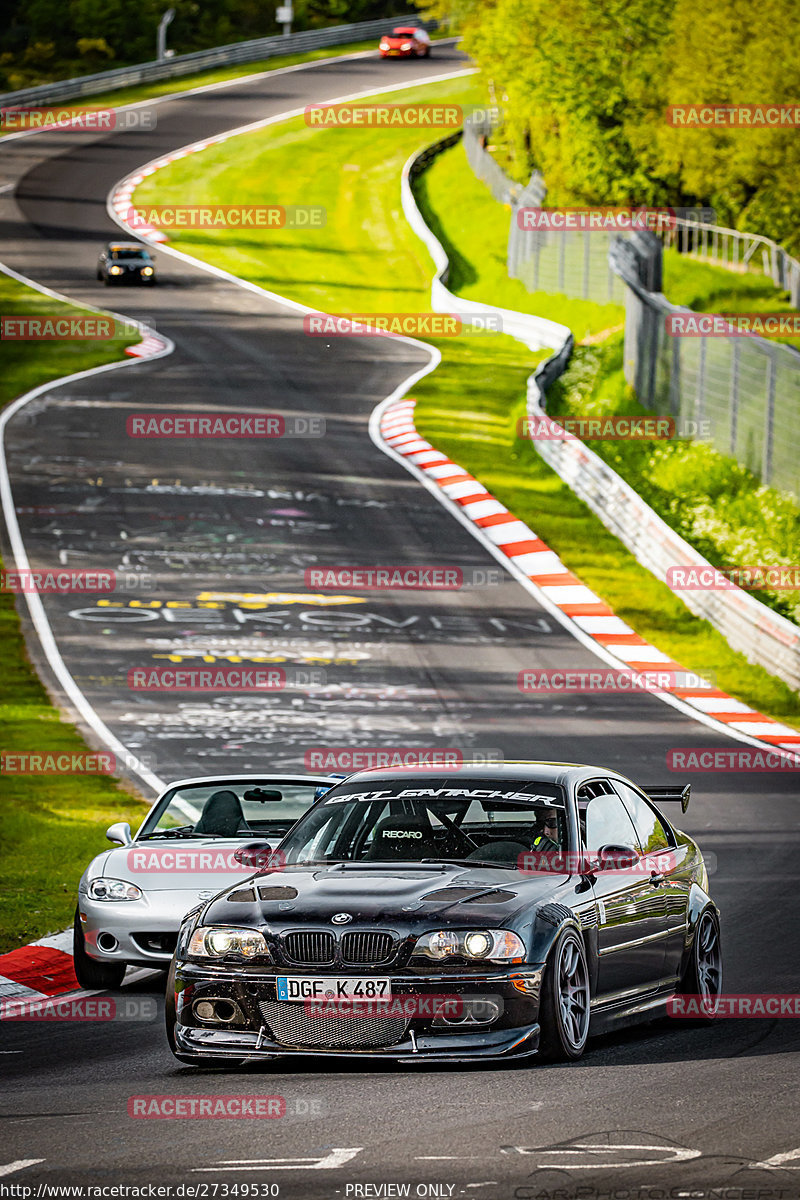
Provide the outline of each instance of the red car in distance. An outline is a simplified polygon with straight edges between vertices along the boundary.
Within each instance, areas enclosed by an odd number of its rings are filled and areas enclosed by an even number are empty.
[[[391,34],[385,35],[380,39],[379,50],[381,58],[392,57],[429,57],[431,50],[430,37],[425,29],[418,27],[398,27],[393,30]]]

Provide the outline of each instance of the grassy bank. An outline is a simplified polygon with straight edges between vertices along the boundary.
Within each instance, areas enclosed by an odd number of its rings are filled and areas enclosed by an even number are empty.
[[[226,268],[251,281],[327,311],[420,311],[428,308],[431,268],[426,252],[405,224],[400,207],[399,172],[407,157],[427,139],[409,130],[311,130],[295,120],[207,150],[200,159],[182,159],[147,180],[136,192],[135,203],[178,203],[190,193],[194,202],[325,203],[329,214],[325,231],[187,232],[173,238],[179,249]],[[800,699],[768,673],[747,663],[707,623],[694,618],[672,592],[645,571],[515,432],[517,418],[524,415],[524,383],[536,358],[505,337],[439,341],[443,366],[416,386],[420,432],[470,470],[560,553],[570,567],[640,633],[690,668],[715,671],[722,688],[777,718],[800,723]],[[623,320],[621,305],[590,305],[564,297],[529,293],[504,273],[508,214],[473,176],[459,146],[439,158],[419,183],[420,199],[425,215],[453,256],[450,286],[464,297],[536,313],[570,325],[583,339],[612,343]],[[474,78],[402,92],[404,102],[431,99],[481,103]]]
[[[105,846],[104,829],[115,820],[140,818],[146,807],[108,776],[28,776],[0,773],[0,848],[0,889],[4,898],[0,914],[0,953],[70,924],[75,907],[77,883],[88,861]],[[2,753],[41,752],[79,754],[87,748],[77,729],[55,710],[27,655],[13,596],[0,590],[0,720],[3,726]],[[39,384],[120,358],[124,346],[137,339],[122,338],[104,342],[0,342],[0,403],[4,408],[10,401]],[[0,274],[0,312],[23,316],[86,315],[85,310],[62,304]]]

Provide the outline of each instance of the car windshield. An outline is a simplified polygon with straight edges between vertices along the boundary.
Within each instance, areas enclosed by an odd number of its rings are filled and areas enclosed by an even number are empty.
[[[109,257],[113,260],[130,259],[145,260],[149,261],[150,257],[147,251],[133,248],[126,249],[112,249],[109,253]]]
[[[415,36],[415,30],[402,28],[400,29],[395,29],[390,36],[394,38],[411,38]]]
[[[464,862],[516,868],[520,856],[536,847],[551,849],[566,847],[567,825],[562,788],[542,781],[447,778],[378,781],[374,784],[340,785],[315,807],[281,844],[287,866],[312,862],[370,863],[389,862],[396,864]]]
[[[283,837],[300,816],[314,803],[315,797],[327,784],[316,781],[234,779],[183,785],[166,792],[137,835],[137,840],[149,837],[234,837],[251,838],[255,835],[274,839]]]

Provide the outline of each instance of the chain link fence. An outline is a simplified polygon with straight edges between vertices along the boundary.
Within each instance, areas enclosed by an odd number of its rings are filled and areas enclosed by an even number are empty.
[[[518,215],[526,208],[542,208],[547,186],[537,171],[525,188],[509,180],[486,148],[492,125],[486,120],[464,123],[464,144],[468,159],[477,176],[485,180],[498,200],[511,206],[507,264],[509,276],[520,279],[527,290],[563,294],[573,299],[625,303],[625,376],[646,408],[675,418],[678,429],[688,430],[751,469],[764,483],[800,495],[800,353],[788,346],[755,336],[672,336],[667,318],[692,311],[670,304],[661,292],[662,242],[689,256],[737,271],[747,270],[760,258],[763,269],[777,286],[791,291],[793,302],[800,307],[800,264],[769,239],[712,225],[713,210],[677,210],[677,219],[659,235],[636,232],[629,234],[524,229]]]
[[[624,373],[644,407],[675,418],[678,429],[696,429],[699,437],[745,465],[765,483],[796,494],[800,492],[800,355],[790,347],[753,336],[672,336],[670,317],[692,311],[670,304],[662,294],[648,290],[642,283],[648,258],[660,254],[660,244],[654,235],[638,234],[628,240],[615,237],[611,249],[611,264],[626,284]]]

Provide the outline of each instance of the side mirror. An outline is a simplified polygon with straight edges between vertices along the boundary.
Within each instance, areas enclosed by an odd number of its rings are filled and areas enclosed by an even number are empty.
[[[122,845],[132,845],[132,839],[130,826],[128,822],[118,822],[113,824],[107,829],[106,834],[107,839],[114,843]]]
[[[629,846],[623,845],[605,845],[598,851],[598,871],[623,871],[633,868],[638,862],[640,857],[638,851]]]
[[[273,851],[269,842],[255,842],[239,848],[233,852],[233,859],[243,866],[254,871],[269,867]]]

